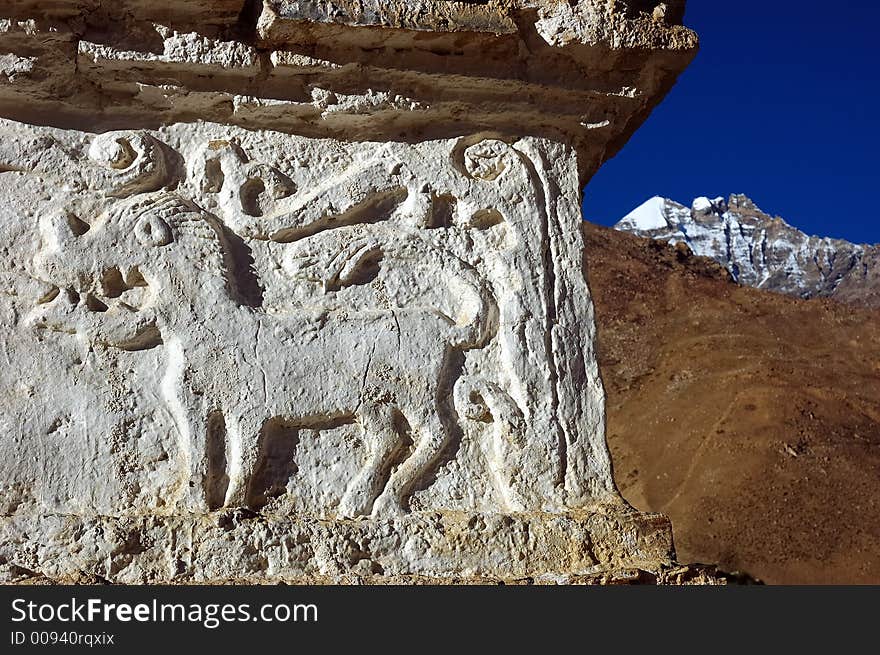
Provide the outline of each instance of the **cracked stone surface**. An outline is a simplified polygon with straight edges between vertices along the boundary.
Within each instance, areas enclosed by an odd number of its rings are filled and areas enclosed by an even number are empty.
[[[632,133],[694,54],[697,38],[676,22],[680,3],[569,2],[182,2],[16,1],[0,16],[0,326],[0,454],[0,568],[11,581],[32,575],[74,581],[95,577],[120,582],[348,580],[354,578],[508,579],[670,570],[675,561],[668,520],[626,507],[614,486],[605,439],[604,395],[594,352],[593,309],[582,268],[580,185]]]

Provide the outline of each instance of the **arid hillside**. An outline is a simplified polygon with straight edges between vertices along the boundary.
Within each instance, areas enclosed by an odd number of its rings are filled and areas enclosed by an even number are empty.
[[[585,223],[587,270],[598,314],[600,363],[608,394],[610,447],[614,458],[616,479],[625,497],[637,508],[667,513],[673,520],[680,560],[718,564],[726,570],[741,570],[770,583],[880,583],[880,313],[826,300],[803,300],[738,286],[724,269],[710,260],[691,256],[690,251]]]

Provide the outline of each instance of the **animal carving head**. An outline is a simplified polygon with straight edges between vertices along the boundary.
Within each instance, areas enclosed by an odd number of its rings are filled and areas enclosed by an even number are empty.
[[[173,193],[155,193],[121,201],[91,224],[65,212],[47,215],[39,222],[43,246],[33,261],[36,277],[53,286],[29,317],[35,327],[64,332],[85,334],[90,339],[128,350],[145,349],[162,343],[158,321],[157,294],[170,293],[179,281],[194,283],[200,272],[209,271],[222,281],[223,257],[218,228],[196,207]]]

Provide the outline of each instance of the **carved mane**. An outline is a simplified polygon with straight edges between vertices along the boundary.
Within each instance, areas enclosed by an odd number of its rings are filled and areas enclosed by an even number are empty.
[[[227,249],[222,226],[216,218],[204,211],[192,202],[174,193],[161,192],[138,197],[132,201],[127,202],[114,213],[126,220],[133,227],[141,217],[149,213],[157,215],[171,227],[174,237],[173,250],[173,259],[178,261],[185,260],[187,264],[204,273],[226,280],[231,277],[226,255]]]

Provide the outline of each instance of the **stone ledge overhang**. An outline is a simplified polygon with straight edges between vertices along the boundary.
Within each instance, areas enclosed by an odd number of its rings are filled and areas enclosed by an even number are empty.
[[[680,24],[683,2],[581,0],[575,3],[552,0],[490,0],[486,2],[340,0],[182,1],[156,4],[142,0],[54,0],[48,4],[29,0],[14,0],[0,11],[0,115],[13,119],[97,131],[202,120],[344,140],[423,140],[484,132],[503,137],[538,136],[564,142],[577,150],[582,183],[623,145],[670,88],[697,51],[697,35]]]

